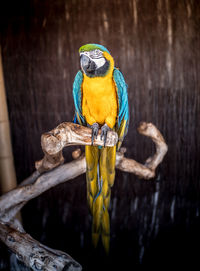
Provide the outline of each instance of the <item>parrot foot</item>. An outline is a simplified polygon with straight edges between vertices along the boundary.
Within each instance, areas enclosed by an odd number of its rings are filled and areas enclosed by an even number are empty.
[[[95,137],[96,139],[98,134],[99,128],[99,124],[97,123],[93,123],[92,126],[90,126],[92,130],[92,146],[94,142]]]
[[[104,142],[104,148],[106,144],[107,134],[107,133],[110,129],[107,124],[104,124],[101,128],[101,140],[105,141]]]

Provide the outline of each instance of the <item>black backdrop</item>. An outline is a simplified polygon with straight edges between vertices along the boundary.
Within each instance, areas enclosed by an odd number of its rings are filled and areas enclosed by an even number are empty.
[[[127,156],[141,162],[154,152],[154,145],[137,133],[136,129],[140,121],[149,121],[154,123],[163,134],[169,147],[168,154],[159,168],[155,179],[151,181],[140,180],[131,174],[117,172],[115,184],[112,190],[111,211],[111,255],[105,260],[101,250],[94,254],[91,247],[90,227],[91,223],[86,201],[85,175],[51,190],[24,206],[23,213],[24,227],[33,237],[54,248],[66,251],[81,263],[86,270],[97,270],[108,265],[111,271],[121,266],[122,270],[129,266],[131,271],[134,267],[148,266],[148,267],[178,264],[198,263],[198,251],[194,247],[200,243],[199,227],[200,223],[199,214],[200,200],[199,171],[200,145],[198,141],[200,112],[200,2],[193,0],[142,0],[92,0],[44,0],[2,1],[0,10],[1,18],[1,42],[4,72],[16,170],[19,183],[33,172],[35,161],[41,158],[40,135],[64,121],[72,121],[74,110],[72,95],[72,86],[74,77],[79,67],[78,47],[87,43],[100,43],[107,47],[114,57],[116,65],[123,73],[128,85],[131,120],[129,132],[124,143],[127,148]],[[9,266],[5,249],[1,244],[0,257],[2,269]],[[71,161],[71,147],[65,151],[66,161]]]

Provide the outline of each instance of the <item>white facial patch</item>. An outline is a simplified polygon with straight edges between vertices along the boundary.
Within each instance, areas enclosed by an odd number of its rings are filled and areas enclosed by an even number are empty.
[[[82,55],[86,55],[90,60],[95,62],[97,69],[103,66],[106,62],[106,61],[103,55],[102,51],[98,50],[95,50],[91,51],[87,52],[87,51],[80,53],[80,57]]]
[[[97,67],[97,69],[103,66],[106,62],[105,58],[103,57],[96,59],[92,59],[95,63]]]

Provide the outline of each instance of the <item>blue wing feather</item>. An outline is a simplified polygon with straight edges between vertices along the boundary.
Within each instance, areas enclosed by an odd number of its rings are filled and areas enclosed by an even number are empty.
[[[75,113],[74,122],[76,121],[81,125],[86,125],[85,120],[82,114],[82,93],[81,88],[83,80],[83,75],[81,71],[79,70],[75,77],[73,85],[73,95],[75,107]]]
[[[119,70],[115,68],[113,73],[114,81],[116,85],[117,88],[118,102],[119,109],[118,116],[117,131],[118,129],[119,141],[121,141],[122,142],[125,135],[127,134],[129,122],[129,111],[128,100],[127,85],[122,74]]]

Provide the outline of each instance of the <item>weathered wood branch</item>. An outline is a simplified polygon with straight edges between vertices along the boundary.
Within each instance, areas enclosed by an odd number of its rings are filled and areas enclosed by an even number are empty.
[[[81,270],[79,265],[65,253],[53,250],[44,246],[24,232],[13,228],[6,224],[12,220],[16,214],[28,201],[60,183],[70,180],[86,172],[86,163],[84,155],[81,155],[81,151],[78,149],[72,155],[75,160],[67,164],[63,164],[64,160],[62,153],[63,148],[70,145],[91,145],[91,129],[71,123],[63,123],[51,131],[42,135],[41,142],[44,153],[44,158],[36,163],[37,171],[25,180],[17,187],[9,192],[0,197],[0,239],[13,251],[18,255],[24,255],[21,259],[26,265],[36,270],[37,266],[51,270],[62,270],[65,265],[65,270]],[[143,165],[134,160],[124,157],[125,149],[122,148],[116,155],[116,168],[126,172],[130,172],[142,178],[149,179],[154,177],[156,168],[162,161],[167,151],[167,146],[161,134],[153,124],[149,123],[141,123],[138,131],[142,134],[152,139],[156,146],[156,153],[151,157],[147,159],[145,164]],[[113,146],[117,144],[118,136],[114,131],[109,131],[107,138],[107,146]],[[100,132],[93,144],[103,146],[103,142],[100,139]],[[41,254],[43,259],[47,259],[48,263],[40,262]],[[68,263],[75,262],[74,269]],[[27,254],[21,254],[25,247]],[[13,237],[15,242],[10,241]],[[61,254],[66,256],[63,259]],[[57,269],[51,269],[56,267],[57,265]]]
[[[116,162],[116,167],[121,170],[127,172],[132,173],[143,179],[150,179],[155,177],[155,171],[157,167],[162,161],[164,157],[167,152],[168,148],[163,137],[158,129],[151,123],[142,122],[139,127],[138,129],[139,133],[150,138],[155,143],[156,149],[156,153],[151,157],[150,157],[146,160],[144,165],[132,159],[125,158],[123,154],[124,153],[117,153]]]
[[[5,221],[7,214],[10,214],[12,209],[12,216],[15,215],[13,209],[20,204],[26,203],[28,201],[38,196],[47,190],[61,183],[74,178],[86,172],[86,167],[85,160],[84,156],[80,158],[71,162],[60,166],[56,168],[52,171],[47,172],[41,175],[36,179],[33,177],[33,184],[29,179],[29,183],[23,186],[19,186],[0,197],[0,219]],[[9,217],[10,220],[13,217]]]
[[[42,148],[44,152],[44,158],[36,163],[36,167],[39,172],[43,172],[58,166],[63,163],[64,159],[62,155],[62,150],[65,146],[74,145],[91,145],[91,129],[86,127],[81,126],[76,124],[66,122],[61,124],[57,127],[48,133],[43,134],[41,138],[41,142]],[[138,129],[139,133],[144,135],[152,139],[156,146],[156,151],[155,155],[147,159],[144,166],[132,159],[125,158],[121,152],[117,153],[116,166],[120,170],[132,173],[142,178],[147,179],[153,178],[155,175],[155,170],[162,161],[167,151],[167,146],[163,137],[157,128],[151,123],[142,122]],[[107,137],[107,141],[106,145],[110,147],[116,145],[118,138],[117,134],[114,132],[109,132]],[[94,142],[94,145],[98,145],[103,146],[103,142],[100,138],[100,131],[97,138]]]
[[[29,234],[20,231],[4,223],[0,222],[0,240],[3,242],[16,254],[17,258],[35,271],[39,270],[58,271],[66,270],[77,271],[81,271],[82,269],[80,265],[66,253],[56,250],[54,250],[43,245],[37,241],[32,238]]]
[[[153,156],[148,158],[145,163],[145,166],[154,171],[157,167],[162,161],[164,157],[168,150],[168,148],[162,135],[158,129],[151,123],[148,123],[142,122],[138,128],[139,133],[150,138],[155,144],[156,148],[156,152]]]
[[[41,138],[41,144],[44,154],[44,158],[36,163],[36,169],[41,173],[48,170],[58,166],[64,162],[64,159],[62,153],[62,148],[72,145],[91,145],[91,129],[87,127],[82,126],[72,123],[68,122],[64,122],[56,127],[56,128],[47,133],[44,133]],[[106,146],[110,147],[116,145],[118,138],[117,134],[113,131],[109,131],[107,137]],[[94,141],[94,145],[103,146],[103,142],[100,138],[100,133]]]
[[[86,168],[85,159],[83,155],[76,160],[58,167],[58,165],[63,163],[62,152],[62,148],[67,145],[76,144],[91,144],[91,129],[89,128],[70,123],[65,123],[60,125],[50,133],[47,133],[42,136],[42,145],[45,155],[41,161],[36,162],[36,166],[43,172],[55,168],[53,171],[48,171],[41,175],[37,171],[35,172],[15,189],[3,195],[0,199],[0,218],[4,221],[9,221],[15,214],[15,210],[19,210],[19,205],[23,206],[29,200],[36,197],[52,187],[58,184],[74,178],[86,172]],[[164,157],[167,151],[167,146],[162,136],[156,127],[150,123],[142,123],[139,128],[139,132],[151,138],[156,143],[156,153],[153,157],[148,158],[145,165],[143,165],[132,159],[124,158],[124,152],[118,152],[116,158],[116,167],[123,171],[132,173],[142,178],[148,179],[155,177],[155,169]],[[108,132],[108,138],[109,146],[113,146],[116,144],[117,134],[113,132]],[[102,145],[103,143],[98,135],[98,137],[94,144]],[[71,132],[69,136],[64,135],[63,129]],[[58,159],[53,163],[55,155]],[[81,138],[81,132],[82,128],[84,132]]]

